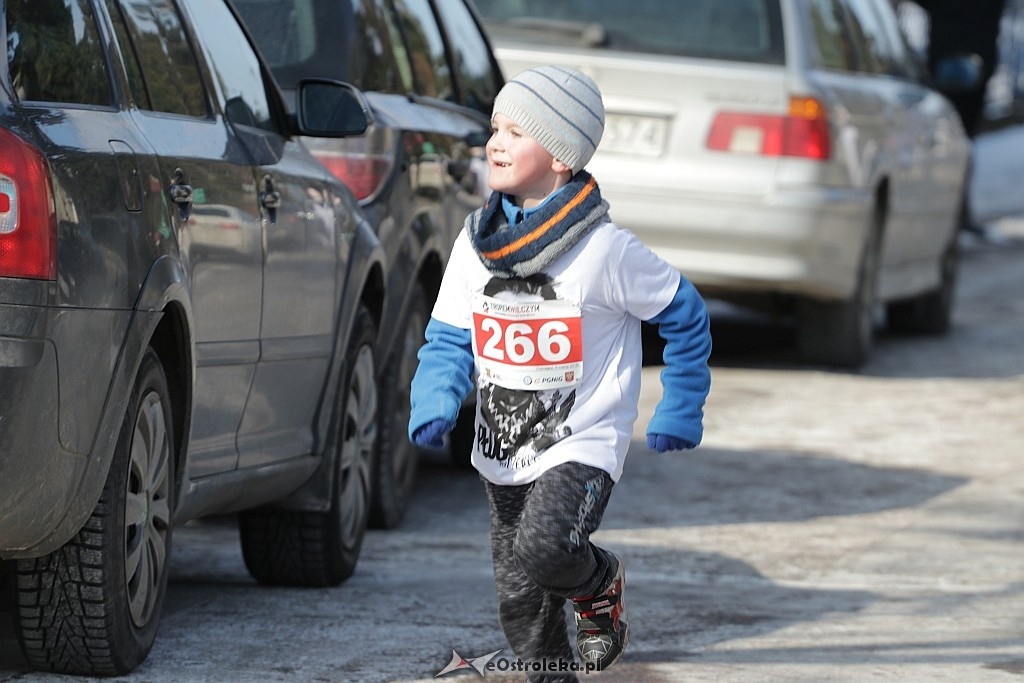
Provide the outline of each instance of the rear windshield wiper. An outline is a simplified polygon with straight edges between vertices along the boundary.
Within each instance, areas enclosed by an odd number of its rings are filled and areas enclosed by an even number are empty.
[[[533,42],[549,42],[553,39],[564,39],[585,47],[600,47],[607,44],[608,37],[606,29],[601,23],[569,20],[560,20],[528,16],[515,18],[495,20],[486,22],[502,30],[505,35]]]

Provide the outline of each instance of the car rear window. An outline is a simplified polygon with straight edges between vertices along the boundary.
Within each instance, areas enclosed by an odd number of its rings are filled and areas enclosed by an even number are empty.
[[[565,46],[575,44],[586,47],[659,55],[689,57],[772,64],[784,64],[784,47],[779,0],[475,0],[494,41],[513,40]]]
[[[7,0],[6,6],[7,58],[11,85],[20,100],[95,105],[111,105],[111,91],[104,55],[91,5],[88,0]]]

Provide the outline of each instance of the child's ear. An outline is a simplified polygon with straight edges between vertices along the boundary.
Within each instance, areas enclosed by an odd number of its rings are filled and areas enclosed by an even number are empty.
[[[551,166],[552,171],[557,174],[568,173],[572,175],[571,171],[571,167],[558,160],[553,158]]]

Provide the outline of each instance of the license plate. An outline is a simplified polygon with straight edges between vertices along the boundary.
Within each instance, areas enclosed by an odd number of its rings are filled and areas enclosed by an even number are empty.
[[[646,156],[659,156],[664,149],[668,130],[668,119],[664,118],[621,114],[606,114],[605,129],[599,149],[604,152],[622,153]]]

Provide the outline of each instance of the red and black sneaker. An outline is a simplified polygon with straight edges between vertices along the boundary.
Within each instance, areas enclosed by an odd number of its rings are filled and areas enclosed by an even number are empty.
[[[607,590],[599,595],[572,599],[577,627],[577,646],[583,662],[598,671],[607,669],[621,657],[628,643],[629,631],[623,599],[624,585],[624,567],[621,559],[613,555],[617,568],[614,579]]]

